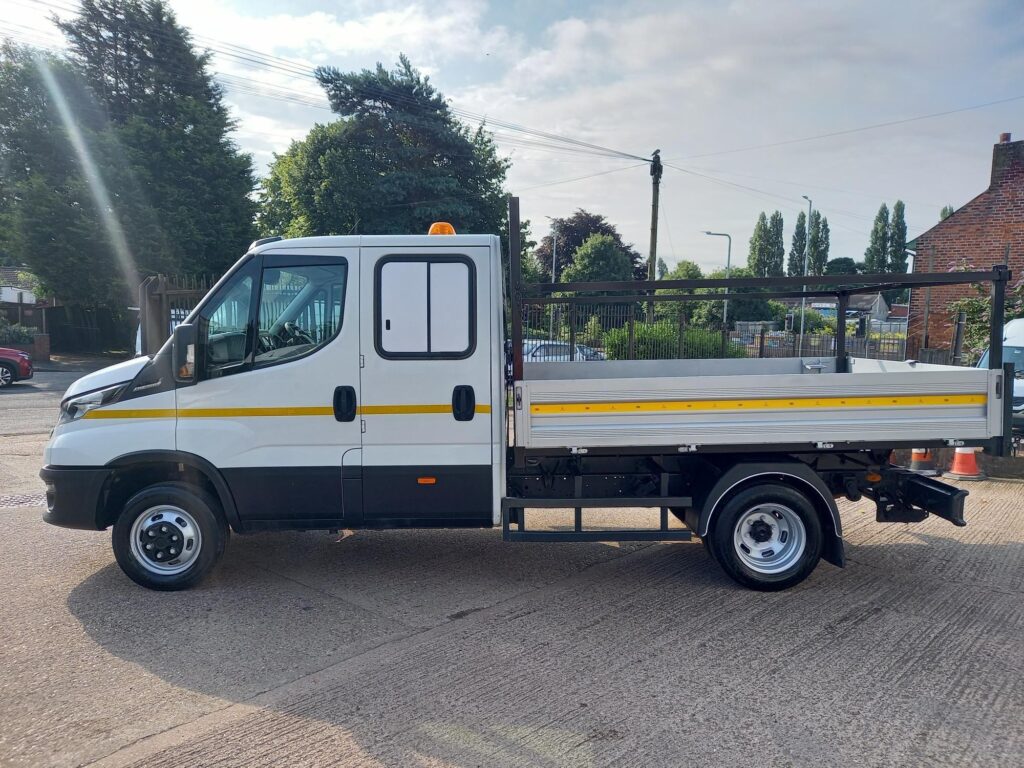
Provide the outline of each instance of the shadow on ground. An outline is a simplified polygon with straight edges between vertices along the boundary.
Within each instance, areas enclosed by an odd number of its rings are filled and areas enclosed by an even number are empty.
[[[257,708],[226,727],[188,735],[187,743],[149,755],[139,764],[260,763],[507,765],[678,765],[682,761],[722,763],[1014,763],[1024,750],[1024,684],[1019,673],[1024,644],[1024,545],[963,543],[941,534],[902,535],[900,541],[848,547],[851,565],[843,571],[824,564],[802,585],[785,593],[754,593],[737,588],[711,563],[699,543],[616,548],[598,544],[553,545],[505,544],[492,532],[363,532],[340,544],[318,533],[235,537],[217,574],[196,591],[160,594],[137,588],[110,564],[77,586],[68,598],[71,611],[98,645],[178,686],[241,702],[321,669],[317,677],[256,699]]]

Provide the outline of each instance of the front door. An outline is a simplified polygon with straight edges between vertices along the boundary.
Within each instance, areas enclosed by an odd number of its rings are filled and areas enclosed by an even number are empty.
[[[204,457],[221,471],[236,501],[241,521],[250,528],[321,526],[359,516],[360,509],[344,509],[342,465],[357,466],[361,440],[359,416],[359,264],[357,248],[321,248],[299,251],[284,248],[259,254],[235,274],[204,307],[197,322],[200,380],[194,385],[177,389],[177,449]]]
[[[491,271],[489,247],[362,247],[362,348],[365,359],[361,380],[363,399],[360,409],[365,425],[362,455],[362,501],[366,526],[490,526],[492,518],[492,442],[491,401],[492,377],[501,374],[490,367],[491,312],[489,302]]]

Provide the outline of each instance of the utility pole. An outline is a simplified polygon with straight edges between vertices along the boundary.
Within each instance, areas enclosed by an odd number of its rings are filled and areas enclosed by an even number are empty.
[[[650,241],[648,263],[648,280],[653,282],[656,278],[657,236],[660,180],[663,172],[663,167],[660,158],[660,149],[656,149],[652,154],[650,172],[652,179],[652,205]],[[654,320],[654,303],[650,300],[647,307],[647,321],[651,324]]]

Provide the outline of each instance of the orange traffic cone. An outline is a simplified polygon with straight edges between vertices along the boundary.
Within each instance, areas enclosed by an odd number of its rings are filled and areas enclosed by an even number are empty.
[[[936,476],[940,473],[938,473],[932,450],[928,448],[913,448],[911,454],[911,460],[910,470],[925,476]]]
[[[977,449],[973,447],[959,447],[955,449],[954,459],[951,468],[944,476],[964,480],[982,480],[986,479],[986,475],[979,469],[976,456]]]

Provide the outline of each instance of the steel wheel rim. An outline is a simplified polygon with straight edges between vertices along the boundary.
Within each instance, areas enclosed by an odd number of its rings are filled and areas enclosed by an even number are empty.
[[[763,503],[750,508],[740,516],[734,529],[733,543],[736,555],[747,568],[761,575],[773,575],[786,571],[799,561],[806,548],[807,534],[803,521],[793,509],[779,503]]]
[[[0,387],[5,387],[12,383],[13,379],[13,375],[9,368],[4,366],[0,366]]]
[[[136,518],[129,533],[132,554],[141,567],[153,574],[168,576],[182,573],[194,563],[201,549],[202,539],[198,524],[193,516],[182,508],[171,505],[159,505],[146,510]]]

